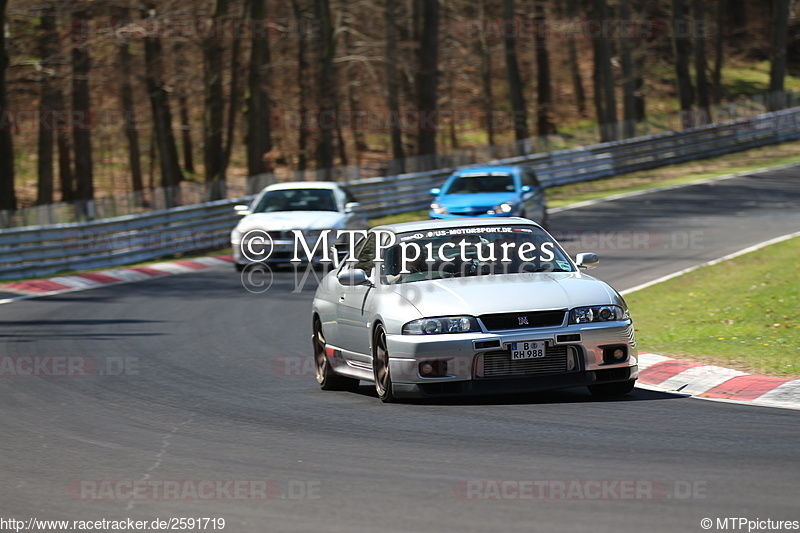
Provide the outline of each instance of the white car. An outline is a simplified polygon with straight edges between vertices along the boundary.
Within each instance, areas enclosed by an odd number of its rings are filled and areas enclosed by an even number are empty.
[[[358,210],[359,204],[345,188],[333,182],[287,182],[268,186],[248,205],[235,205],[236,212],[244,216],[231,233],[231,242],[236,270],[241,270],[254,261],[254,256],[243,253],[243,239],[257,235],[269,248],[264,255],[263,262],[278,263],[289,263],[295,253],[295,230],[300,230],[309,246],[313,246],[323,230],[365,230],[369,227],[366,217]]]

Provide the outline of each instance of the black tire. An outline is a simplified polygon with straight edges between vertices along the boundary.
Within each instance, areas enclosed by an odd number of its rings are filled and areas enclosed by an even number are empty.
[[[316,378],[322,390],[347,391],[353,391],[357,389],[359,385],[359,380],[352,378],[337,375],[332,369],[325,352],[326,343],[320,319],[315,317],[313,324],[313,335],[312,340],[314,352]]]
[[[373,338],[373,370],[375,386],[378,397],[385,403],[391,403],[396,401],[392,388],[392,383],[389,365],[389,356],[387,346],[385,330],[382,325],[377,325]]]
[[[237,272],[241,272],[245,270],[246,265],[237,263],[234,263],[235,269]]]
[[[589,391],[595,396],[602,397],[611,397],[624,395],[630,393],[635,386],[636,380],[631,380],[623,382],[609,383],[593,385],[588,386]]]

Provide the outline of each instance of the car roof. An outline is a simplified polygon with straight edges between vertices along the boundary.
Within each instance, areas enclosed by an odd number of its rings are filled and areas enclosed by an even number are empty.
[[[453,175],[463,176],[468,175],[473,175],[498,174],[502,175],[513,174],[526,166],[522,165],[503,165],[501,166],[483,166],[463,168],[453,173]]]
[[[442,219],[398,223],[379,226],[372,228],[372,230],[386,230],[395,233],[404,233],[408,232],[466,227],[494,226],[525,225],[542,227],[532,221],[518,217],[502,217],[502,219],[482,217],[458,217],[460,218]]]
[[[333,190],[341,188],[338,183],[327,181],[296,181],[294,182],[288,182],[276,183],[268,186],[263,190],[274,190],[297,189],[328,189]]]

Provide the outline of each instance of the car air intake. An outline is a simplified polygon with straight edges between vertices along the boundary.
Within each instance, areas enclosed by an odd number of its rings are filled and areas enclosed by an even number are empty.
[[[566,311],[562,310],[556,311],[540,311],[504,313],[483,315],[479,316],[480,319],[489,331],[535,328],[552,327],[561,326],[564,322]]]

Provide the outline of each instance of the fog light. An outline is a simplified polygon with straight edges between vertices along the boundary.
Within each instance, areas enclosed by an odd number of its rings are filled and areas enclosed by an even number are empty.
[[[609,363],[618,363],[624,361],[627,357],[627,346],[621,345],[614,346],[606,346],[600,347],[602,350],[603,362],[608,364]]]
[[[436,361],[427,361],[419,363],[419,375],[422,377],[429,378],[444,377],[448,375],[448,368],[447,361],[440,360]]]

